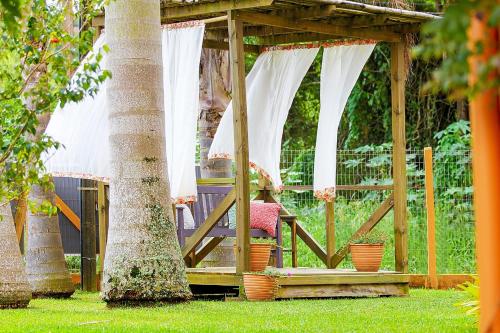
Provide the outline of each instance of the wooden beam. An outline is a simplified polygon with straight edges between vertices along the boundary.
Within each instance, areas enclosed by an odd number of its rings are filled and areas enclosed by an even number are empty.
[[[405,112],[405,82],[406,78],[405,55],[405,44],[401,42],[391,44],[391,80],[392,112],[393,159],[394,205],[394,221],[395,243],[395,263],[396,271],[406,273],[408,270],[408,254],[407,199],[406,158]]]
[[[213,49],[224,50],[229,50],[229,43],[221,41],[206,39],[203,42],[203,48]],[[244,44],[244,48],[245,52],[260,54],[260,46],[256,45],[246,44]]]
[[[304,242],[322,262],[326,265],[327,263],[327,255],[325,251],[321,246],[307,230],[297,221],[296,217],[291,214],[282,204],[282,209],[280,215],[287,224],[291,227],[295,224],[294,229],[295,227],[296,235],[300,237]],[[271,194],[268,198],[268,202],[281,203],[275,199]],[[293,216],[294,221],[294,224],[292,220],[286,218],[286,216]]]
[[[227,12],[227,11],[245,9],[269,6],[275,1],[273,0],[221,0],[223,1],[207,2],[203,2],[181,6],[166,6],[161,8],[161,16],[162,20],[168,20],[194,16],[199,15],[206,15]]]
[[[306,32],[300,32],[302,33],[297,33],[274,35],[259,37],[257,37],[256,42],[260,45],[270,45],[289,44],[309,42],[326,41],[334,40],[335,38],[334,36],[330,35],[316,33]]]
[[[188,257],[193,250],[200,244],[205,237],[217,223],[222,217],[230,208],[234,204],[236,197],[236,192],[233,188],[224,198],[216,208],[212,211],[203,224],[198,227],[191,237],[188,237],[185,244],[182,248],[182,254],[184,258]]]
[[[17,238],[19,243],[21,241],[23,232],[27,217],[27,211],[28,207],[27,202],[28,191],[24,191],[19,197],[17,201],[17,206],[15,215],[14,220]]]
[[[390,210],[394,205],[394,196],[392,193],[370,217],[364,224],[360,226],[356,232],[350,237],[349,241],[344,244],[335,254],[332,259],[331,266],[333,268],[337,267],[340,263],[345,257],[349,251],[349,246],[352,241],[361,236],[365,234],[374,228],[378,223]]]
[[[96,231],[95,208],[96,208],[95,191],[91,190],[84,190],[82,193],[82,226],[80,235],[81,239],[81,275],[82,291],[97,291],[96,280]],[[95,181],[89,180],[82,180],[82,186],[85,188],[90,188],[95,187]]]
[[[204,259],[208,254],[214,250],[216,246],[220,244],[225,238],[226,237],[214,237],[209,240],[209,241],[202,245],[202,247],[196,252],[194,262],[191,262],[191,267],[196,267],[196,265]]]
[[[57,195],[56,194],[55,201],[56,205],[60,211],[64,214],[77,230],[80,231],[81,229],[81,222],[79,216]]]
[[[98,200],[97,198],[98,206],[98,214],[99,236],[99,258],[100,262],[99,271],[102,274],[104,270],[104,265],[105,253],[107,241],[107,227],[108,223],[107,218],[107,210],[108,208],[106,203],[106,199],[105,186],[103,182],[98,182]]]
[[[312,21],[305,21],[290,19],[282,17],[258,13],[242,12],[238,12],[236,15],[238,19],[246,22],[286,28],[295,30],[306,31],[342,37],[363,38],[367,38],[388,41],[400,41],[402,37],[398,34],[390,31],[382,31],[374,32],[370,29],[352,29],[348,27],[338,26]]]
[[[233,114],[234,142],[236,169],[236,243],[237,250],[236,265],[236,272],[241,273],[249,270],[250,234],[250,197],[249,174],[249,157],[248,136],[247,113],[245,79],[245,63],[243,41],[243,22],[235,17],[235,13],[229,10],[228,15],[228,28],[230,49],[229,50],[232,80]]]
[[[301,8],[289,10],[279,10],[272,13],[274,15],[285,17],[293,19],[310,19],[324,17],[329,16],[336,12],[337,7],[334,5],[325,5],[321,6],[314,6],[307,8]]]
[[[327,264],[327,268],[334,268],[331,265],[332,259],[335,252],[335,230],[334,207],[334,201],[329,202],[325,202],[326,224],[326,242]]]
[[[438,289],[438,279],[437,274],[436,253],[435,226],[435,216],[434,193],[432,148],[426,147],[424,151],[425,178],[426,200],[427,224],[427,239],[428,257],[427,264],[431,287],[434,289]]]

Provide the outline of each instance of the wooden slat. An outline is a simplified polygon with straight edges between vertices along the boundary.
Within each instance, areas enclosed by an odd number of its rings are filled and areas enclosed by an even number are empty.
[[[375,32],[371,29],[352,29],[348,27],[340,26],[335,26],[318,22],[310,21],[306,21],[290,19],[283,17],[257,13],[239,12],[237,15],[238,18],[246,22],[292,29],[302,31],[306,31],[342,37],[364,38],[368,38],[387,41],[401,41],[401,36],[397,33],[389,31],[379,31]]]
[[[329,274],[319,275],[315,274],[307,275],[297,275],[292,273],[290,276],[280,276],[278,279],[278,284],[283,286],[300,285],[315,285],[338,284],[364,284],[387,283],[408,283],[410,278],[408,274],[391,274],[383,273],[361,274],[354,273],[352,274]]]
[[[395,243],[395,263],[396,271],[406,273],[408,270],[408,254],[407,199],[406,158],[405,112],[405,82],[406,78],[405,57],[405,43],[391,43],[391,80],[392,114],[393,160],[394,204],[394,221]]]
[[[97,291],[96,284],[96,224],[95,215],[96,193],[90,189],[82,192],[82,212],[81,237],[81,266],[81,273],[82,291]],[[95,187],[95,181],[91,180],[82,180],[82,187],[90,188]]]
[[[426,147],[424,151],[425,178],[426,200],[427,224],[427,230],[428,266],[428,272],[430,279],[432,289],[438,289],[437,267],[436,260],[436,251],[435,228],[435,216],[434,193],[432,148]]]
[[[207,218],[203,224],[199,226],[192,236],[187,238],[185,244],[182,248],[182,254],[185,259],[201,242],[204,238],[217,223],[221,218],[230,208],[234,204],[236,196],[235,189],[232,189],[228,194],[221,202],[211,213]]]
[[[221,0],[223,1],[207,2],[203,2],[177,7],[165,7],[161,9],[161,13],[162,21],[200,15],[214,14],[234,10],[268,6],[272,4],[275,0]]]
[[[325,202],[326,224],[326,239],[327,267],[332,269],[331,265],[332,259],[335,252],[335,228],[334,207],[334,202]]]
[[[56,194],[55,201],[56,205],[58,208],[68,219],[74,226],[77,230],[81,231],[81,223],[80,219],[77,214],[73,212],[71,208],[57,195]]]
[[[104,270],[104,263],[105,253],[107,241],[107,223],[108,225],[106,210],[107,212],[106,201],[105,186],[103,182],[98,182],[98,214],[99,236],[99,258],[100,262],[99,271],[101,274]]]
[[[276,296],[276,298],[319,298],[342,297],[364,297],[387,296],[407,296],[409,292],[408,283],[392,283],[380,284],[347,284],[319,285],[297,286],[284,286],[278,289]]]
[[[235,178],[200,178],[202,179],[197,179],[197,184],[200,185],[234,185],[235,183]]]
[[[236,171],[236,245],[237,249],[236,264],[236,270],[238,274],[249,270],[250,232],[250,198],[249,175],[249,155],[248,136],[247,113],[245,79],[245,62],[243,42],[243,22],[235,17],[234,11],[228,11],[228,28],[230,49],[229,50],[232,81],[234,144]]]
[[[377,209],[364,224],[360,226],[358,230],[352,235],[348,242],[345,243],[336,253],[332,258],[331,267],[336,268],[345,257],[349,251],[349,244],[355,239],[365,234],[374,228],[377,224],[390,210],[394,204],[394,196],[392,193]]]

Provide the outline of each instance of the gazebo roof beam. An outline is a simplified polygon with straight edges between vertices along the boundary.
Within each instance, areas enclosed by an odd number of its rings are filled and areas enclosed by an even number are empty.
[[[161,17],[166,20],[183,18],[186,17],[190,17],[198,15],[205,15],[219,13],[227,11],[269,6],[273,4],[274,0],[220,0],[222,1],[210,2],[202,2],[189,4],[182,6],[163,6],[161,9]]]
[[[344,0],[306,0],[306,3],[315,4],[330,5],[334,5],[338,7],[338,8],[342,8],[361,11],[374,14],[388,14],[392,16],[401,17],[411,18],[423,20],[427,20],[440,18],[441,17],[432,14],[396,8],[388,7],[384,7],[378,6],[362,3]]]
[[[260,24],[296,30],[311,32],[341,37],[366,38],[389,41],[400,41],[401,37],[398,33],[388,30],[383,30],[373,31],[373,29],[353,29],[349,27],[339,26],[311,21],[295,20],[277,16],[247,12],[238,12],[236,15],[237,18],[245,22]]]
[[[257,44],[262,45],[270,45],[289,44],[310,42],[327,41],[335,39],[335,37],[331,35],[327,35],[323,34],[307,32],[300,33],[295,33],[278,35],[274,35],[259,37],[257,39]]]
[[[269,14],[295,19],[310,19],[323,17],[332,15],[336,10],[337,7],[334,5],[327,5],[325,6],[314,6],[307,8],[296,9],[290,10],[282,10],[274,11]]]

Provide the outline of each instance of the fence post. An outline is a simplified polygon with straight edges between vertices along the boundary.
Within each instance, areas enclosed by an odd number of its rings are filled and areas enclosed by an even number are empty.
[[[107,239],[107,223],[108,225],[106,210],[107,210],[105,189],[105,185],[101,180],[98,184],[98,214],[99,236],[99,258],[100,262],[99,269],[100,276],[102,281],[103,274],[104,268],[104,262],[105,254]]]
[[[431,288],[436,289],[438,288],[437,268],[436,261],[436,252],[435,229],[435,216],[434,193],[433,170],[433,161],[432,148],[427,146],[424,150],[425,180],[426,201],[427,229],[428,264],[428,272]]]

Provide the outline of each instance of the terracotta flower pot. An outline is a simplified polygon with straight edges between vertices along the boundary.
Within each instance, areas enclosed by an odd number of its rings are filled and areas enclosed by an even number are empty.
[[[244,286],[246,296],[248,300],[255,301],[273,300],[275,296],[277,288],[277,281],[275,277],[271,276],[263,275],[247,274],[243,274]]]
[[[269,262],[272,244],[262,243],[250,243],[250,254],[249,258],[250,262],[250,271],[255,272],[260,272],[264,271]],[[234,244],[235,255],[237,255],[237,248]]]
[[[379,270],[384,252],[384,243],[378,244],[350,244],[350,249],[353,263],[357,271],[364,272],[376,272]]]

